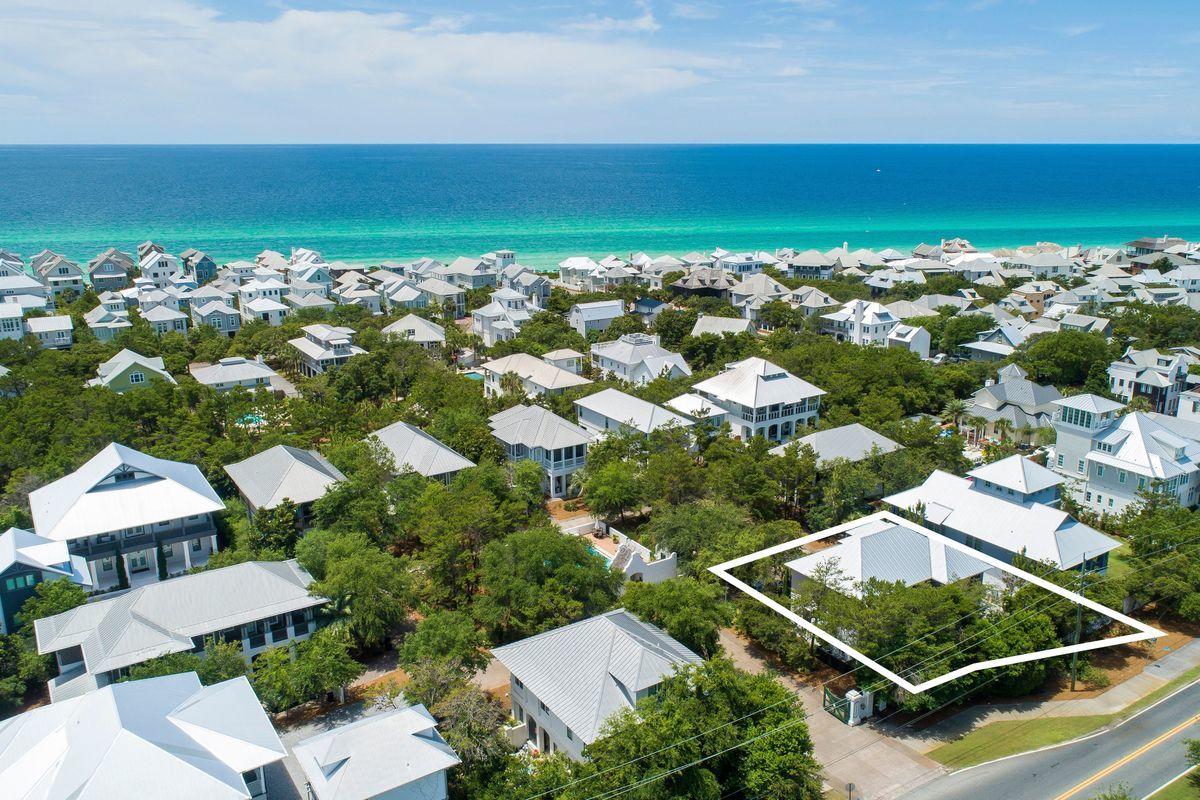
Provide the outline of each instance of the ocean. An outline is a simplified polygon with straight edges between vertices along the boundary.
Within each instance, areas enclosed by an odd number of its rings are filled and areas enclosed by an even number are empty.
[[[47,247],[84,261],[111,245],[128,251],[148,237],[176,252],[193,245],[221,261],[250,258],[264,248],[310,247],[329,259],[357,263],[428,256],[444,259],[512,247],[521,263],[548,270],[568,255],[680,254],[691,250],[805,248],[900,247],[961,235],[984,248],[1053,240],[1061,244],[1116,244],[1141,235],[1169,234],[1200,240],[1200,145],[494,145],[350,145],[338,146],[0,146],[0,247],[28,255]]]

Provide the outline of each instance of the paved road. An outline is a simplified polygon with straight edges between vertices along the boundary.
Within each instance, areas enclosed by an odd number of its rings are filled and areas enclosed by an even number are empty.
[[[941,777],[905,795],[903,800],[957,800],[964,798],[1019,800],[1085,800],[1112,786],[1126,783],[1134,797],[1142,798],[1187,768],[1183,739],[1200,737],[1200,681],[1114,728],[1081,741],[964,770]]]

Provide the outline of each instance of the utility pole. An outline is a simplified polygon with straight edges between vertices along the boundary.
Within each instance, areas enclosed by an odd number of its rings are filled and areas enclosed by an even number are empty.
[[[1082,604],[1077,602],[1077,614],[1074,643],[1076,646],[1081,642],[1082,628]],[[1078,650],[1072,653],[1071,674],[1071,692],[1076,690]],[[1078,593],[1082,597],[1086,587],[1086,573],[1085,569],[1086,559],[1086,554],[1084,554],[1084,559],[1080,564],[1079,587]]]

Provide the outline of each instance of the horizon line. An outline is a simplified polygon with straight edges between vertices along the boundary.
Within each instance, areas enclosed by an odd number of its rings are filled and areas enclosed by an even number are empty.
[[[67,147],[304,147],[398,146],[441,147],[475,146],[496,147],[789,147],[812,146],[966,146],[989,147],[1032,146],[1060,147],[1081,146],[1111,147],[1128,146],[1184,147],[1200,147],[1200,140],[1172,142],[1156,141],[1071,141],[1054,142],[1034,141],[965,141],[746,141],[714,142],[692,141],[627,141],[615,142],[597,141],[563,142],[548,141],[500,142],[451,141],[447,142],[410,141],[320,142],[264,142],[242,141],[190,142],[0,142],[0,148]]]

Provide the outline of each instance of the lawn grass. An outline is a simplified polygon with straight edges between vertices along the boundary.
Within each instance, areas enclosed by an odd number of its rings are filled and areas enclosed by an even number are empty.
[[[956,740],[940,746],[925,755],[955,770],[961,768],[1067,741],[1083,736],[1134,714],[1182,687],[1200,678],[1200,665],[1186,671],[1117,714],[1076,717],[1045,717],[1021,720],[1008,720],[991,723],[976,729]],[[1200,800],[1200,791],[1193,796],[1185,795],[1179,796]]]
[[[1127,543],[1122,543],[1119,548],[1110,552],[1109,557],[1107,570],[1105,574],[1105,580],[1118,578],[1129,572],[1132,568],[1128,560],[1131,549]]]
[[[930,758],[952,768],[957,769],[1071,740],[1096,730],[1114,719],[1113,715],[1078,717],[1051,717],[1027,720],[1003,720],[985,725],[956,740],[940,746],[926,754]]]
[[[1194,781],[1194,773],[1182,776],[1151,796],[1151,800],[1200,800],[1200,790]]]

